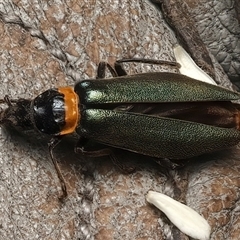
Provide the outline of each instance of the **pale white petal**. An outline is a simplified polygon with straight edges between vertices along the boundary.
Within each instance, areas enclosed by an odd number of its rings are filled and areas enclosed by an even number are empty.
[[[200,68],[197,66],[193,60],[189,55],[180,45],[176,45],[173,50],[174,50],[174,54],[177,62],[181,64],[181,68],[179,70],[181,74],[186,75],[192,78],[205,82],[216,85],[215,81],[207,74]]]
[[[184,233],[189,236],[195,239],[204,240],[208,240],[210,236],[211,229],[209,225],[206,220],[195,211],[191,208],[161,193],[153,191],[149,191],[146,197],[147,201],[155,206],[165,213],[165,214],[174,225]]]

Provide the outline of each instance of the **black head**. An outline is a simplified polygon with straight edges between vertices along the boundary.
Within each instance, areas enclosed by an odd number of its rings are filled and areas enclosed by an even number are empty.
[[[57,89],[49,89],[36,97],[31,103],[32,119],[35,126],[40,132],[52,135],[58,135],[64,127],[66,123],[65,122],[65,114],[64,99],[64,95],[60,93],[59,93]]]
[[[1,113],[0,118],[0,124],[6,124],[19,129],[21,131],[34,129],[46,134],[51,135],[61,135],[68,134],[74,132],[79,120],[78,102],[78,98],[76,93],[69,87],[65,87],[67,88],[50,89],[37,96],[34,100],[30,100],[22,99],[10,101],[7,97],[3,100],[8,104],[8,108]]]
[[[11,100],[7,97],[9,96],[5,96],[4,100],[1,100],[1,103],[5,103],[9,106],[5,110],[1,111],[0,116],[0,123],[1,125],[5,125],[11,127],[17,128],[17,130],[22,131],[33,130],[34,128],[30,116],[30,110],[31,100],[24,99],[20,99],[16,100],[17,99]]]

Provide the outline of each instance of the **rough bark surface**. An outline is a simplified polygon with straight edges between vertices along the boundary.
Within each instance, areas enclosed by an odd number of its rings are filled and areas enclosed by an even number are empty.
[[[50,160],[46,142],[43,142],[33,137],[29,140],[1,128],[0,145],[0,239],[142,239],[189,239],[179,231],[157,210],[145,202],[145,195],[149,189],[165,193],[189,205],[205,217],[212,227],[211,239],[237,239],[240,234],[238,209],[240,180],[239,175],[240,162],[238,149],[224,151],[220,153],[200,157],[187,167],[174,171],[161,170],[151,159],[131,154],[122,153],[119,157],[132,160],[137,169],[131,174],[123,174],[113,165],[109,158],[91,159],[73,154],[74,142],[64,140],[55,153],[67,183],[69,197],[62,204],[57,197],[61,194],[60,184]],[[113,63],[116,59],[127,57],[141,57],[168,60],[174,60],[172,49],[177,40],[163,19],[161,12],[146,0],[138,1],[118,0],[102,1],[59,1],[10,1],[0,1],[0,79],[1,83],[0,96],[8,95],[12,97],[32,98],[48,88],[74,84],[81,79],[95,78],[97,63],[103,60]],[[128,66],[128,73],[152,71],[177,71],[172,68],[137,64]],[[218,63],[213,58],[217,80],[227,87],[231,86]]]
[[[240,7],[240,0],[231,0],[227,1],[221,0],[211,0],[213,1],[204,0],[198,1],[186,0],[186,5],[187,5],[192,17],[196,23],[196,27],[205,44],[206,44],[210,51],[216,58],[230,78],[236,85],[240,86],[240,17],[239,13]]]

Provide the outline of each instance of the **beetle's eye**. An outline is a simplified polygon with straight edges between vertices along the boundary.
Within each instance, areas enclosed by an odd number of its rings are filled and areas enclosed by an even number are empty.
[[[51,89],[44,92],[38,96],[33,100],[33,118],[34,124],[38,130],[44,133],[54,135],[59,135],[65,125],[65,109],[64,94],[60,93],[57,89]]]

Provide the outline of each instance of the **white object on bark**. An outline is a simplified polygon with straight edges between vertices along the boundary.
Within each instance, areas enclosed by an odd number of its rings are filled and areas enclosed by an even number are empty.
[[[181,66],[179,70],[181,74],[188,76],[197,80],[198,80],[212,84],[216,85],[215,81],[207,74],[200,68],[199,68],[193,60],[189,55],[180,45],[176,45],[173,49],[175,57],[177,62],[181,64]]]
[[[158,192],[153,191],[149,191],[146,197],[147,201],[155,206],[161,210],[178,229],[187,235],[195,239],[204,240],[208,240],[210,236],[211,230],[210,226],[204,218],[191,208],[175,200],[168,196]]]

